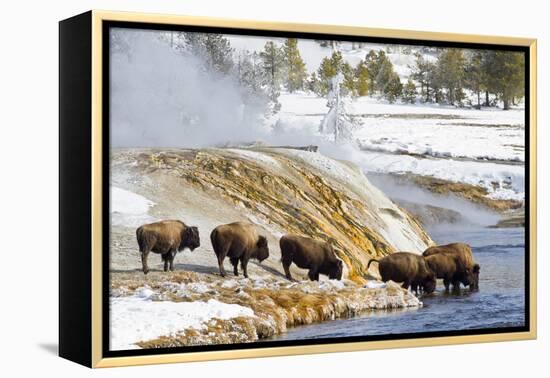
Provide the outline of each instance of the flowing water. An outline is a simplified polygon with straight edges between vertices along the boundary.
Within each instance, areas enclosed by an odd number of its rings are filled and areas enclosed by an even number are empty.
[[[373,311],[360,317],[333,321],[290,329],[287,333],[273,339],[278,340],[308,339],[317,338],[335,338],[351,336],[381,335],[441,331],[525,326],[524,297],[524,228],[509,229],[471,228],[460,230],[455,229],[432,231],[432,238],[439,244],[462,240],[467,241],[472,247],[475,258],[481,267],[479,292],[472,292],[463,288],[460,294],[446,294],[440,280],[435,295],[425,296],[421,299],[424,304],[423,308],[392,311]]]

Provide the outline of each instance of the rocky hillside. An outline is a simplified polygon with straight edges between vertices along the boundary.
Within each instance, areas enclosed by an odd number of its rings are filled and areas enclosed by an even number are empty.
[[[262,265],[254,264],[249,271],[278,275],[282,273],[278,239],[284,233],[296,233],[332,242],[347,267],[347,277],[359,283],[369,276],[365,266],[371,257],[379,257],[398,250],[420,252],[432,242],[417,220],[389,199],[368,181],[359,169],[348,162],[332,160],[317,152],[279,148],[256,147],[248,148],[184,150],[178,149],[118,149],[113,151],[111,181],[112,241],[111,270],[139,269],[140,265],[134,230],[139,224],[158,219],[176,218],[199,227],[202,245],[192,253],[187,252],[177,257],[178,263],[186,263],[175,268],[215,274],[217,266],[209,240],[210,231],[219,224],[240,220],[248,220],[256,224],[268,238],[271,255]],[[136,199],[128,196],[136,196],[146,201],[146,209],[136,210]],[[151,255],[151,267],[161,259]],[[299,279],[305,272],[296,270]],[[127,201],[132,207],[119,206]]]

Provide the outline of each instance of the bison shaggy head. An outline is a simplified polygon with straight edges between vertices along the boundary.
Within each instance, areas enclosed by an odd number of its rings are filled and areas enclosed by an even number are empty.
[[[182,238],[179,248],[180,251],[187,247],[192,251],[200,246],[200,241],[199,232],[197,227],[193,226],[194,227],[188,227],[183,231]]]
[[[267,241],[266,237],[260,235],[256,244],[256,250],[255,257],[260,263],[264,260],[268,258],[269,254],[268,242]]]
[[[475,291],[479,290],[479,281],[480,265],[478,264],[474,264],[471,276],[470,290]]]
[[[434,274],[429,274],[425,279],[422,284],[423,289],[426,294],[429,294],[435,291],[436,285],[436,278]]]
[[[329,271],[329,279],[335,279],[340,280],[342,279],[343,271],[343,261],[338,259],[333,265]]]

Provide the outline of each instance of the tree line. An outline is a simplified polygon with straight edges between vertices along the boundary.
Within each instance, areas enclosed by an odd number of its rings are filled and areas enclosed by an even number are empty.
[[[326,41],[326,45],[333,48],[332,54],[321,61],[317,70],[309,74],[299,49],[297,39],[289,38],[279,45],[273,41],[267,41],[262,51],[240,51],[236,53],[225,36],[221,34],[206,33],[170,33],[169,42],[173,48],[186,50],[205,61],[205,70],[225,75],[233,75],[246,90],[247,97],[252,101],[265,101],[275,113],[281,108],[278,99],[283,88],[290,93],[297,91],[310,91],[325,98],[330,91],[332,79],[337,75],[342,75],[343,79],[340,89],[342,96],[356,97],[369,95],[386,99],[390,103],[400,100],[407,103],[428,102],[458,106],[471,105],[477,108],[484,106],[495,106],[497,101],[501,101],[504,109],[508,109],[524,96],[524,57],[521,53],[492,50],[467,50],[455,48],[432,48],[429,54],[422,54],[420,49],[416,50],[414,63],[410,68],[410,76],[405,82],[401,79],[385,50],[370,50],[358,64],[353,66],[343,58],[337,42]],[[470,91],[474,98],[473,103],[466,91]]]

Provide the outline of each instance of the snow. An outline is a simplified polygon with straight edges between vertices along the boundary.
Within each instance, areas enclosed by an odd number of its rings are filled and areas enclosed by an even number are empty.
[[[140,293],[130,297],[116,297],[110,299],[110,350],[116,350],[139,349],[135,342],[151,340],[164,336],[173,335],[190,328],[200,329],[204,327],[206,322],[214,318],[225,320],[242,316],[254,317],[252,309],[240,305],[223,303],[213,299],[206,301],[184,302],[156,301],[150,300],[154,292],[147,288],[142,288]]]
[[[345,284],[344,282],[340,280],[330,279],[331,280],[321,281],[319,283],[319,289],[327,291],[337,290],[341,290],[345,288]]]
[[[386,195],[373,185],[369,181],[362,171],[351,164],[329,158],[319,153],[310,152],[298,150],[283,150],[282,153],[290,155],[300,159],[320,173],[322,177],[333,179],[335,183],[344,183],[351,189],[360,196],[361,200],[369,203],[370,207],[375,208],[388,209],[392,212],[378,212],[379,221],[377,225],[377,231],[397,249],[402,251],[421,252],[426,248],[425,242],[416,234],[410,231],[411,227],[401,209],[394,204]],[[362,162],[366,155],[363,153],[359,153],[359,157],[353,157],[358,154],[351,152],[350,158],[356,162]],[[401,216],[397,216],[393,214],[401,214]]]
[[[511,165],[487,162],[466,161],[449,159],[439,159],[421,158],[405,155],[395,155],[383,153],[370,153],[363,154],[360,164],[367,172],[402,174],[408,173],[432,177],[453,182],[465,183],[485,188],[489,192],[488,197],[496,199],[511,199],[520,201],[524,199],[525,185],[523,165]]]
[[[229,151],[237,155],[245,158],[250,161],[257,163],[259,162],[264,164],[269,167],[276,168],[280,166],[280,163],[275,159],[265,153],[244,149],[226,149]]]
[[[370,280],[365,283],[364,288],[373,289],[377,289],[384,288],[386,287],[386,283],[381,282],[377,281]]]
[[[144,197],[130,191],[113,186],[111,186],[111,221],[112,225],[129,226],[138,226],[144,223],[155,221],[155,218],[148,214],[149,210],[155,205],[155,203]]]
[[[525,134],[524,127],[523,110],[499,111],[483,111],[463,109],[433,108],[410,105],[394,105],[390,113],[389,106],[379,106],[368,102],[354,103],[354,114],[366,114],[370,115],[362,118],[363,126],[354,134],[362,147],[375,151],[424,155],[436,157],[450,157],[483,160],[496,160],[522,162],[526,159],[523,147]],[[391,117],[400,113],[403,117]]]
[[[455,182],[465,183],[486,188],[489,198],[523,200],[525,195],[525,171],[524,167],[525,155],[525,111],[521,108],[504,111],[494,108],[480,110],[430,104],[392,104],[369,97],[362,97],[348,104],[348,111],[360,120],[361,125],[354,128],[353,137],[364,151],[358,153],[351,150],[347,159],[357,164],[366,172],[422,175]],[[325,99],[302,93],[292,94],[285,93],[279,98],[282,105],[280,119],[287,133],[294,133],[304,139],[300,133],[309,133],[311,140],[318,134],[318,126],[327,110]],[[348,180],[350,174],[332,166],[318,154],[304,157],[305,161],[330,173],[339,179]]]

